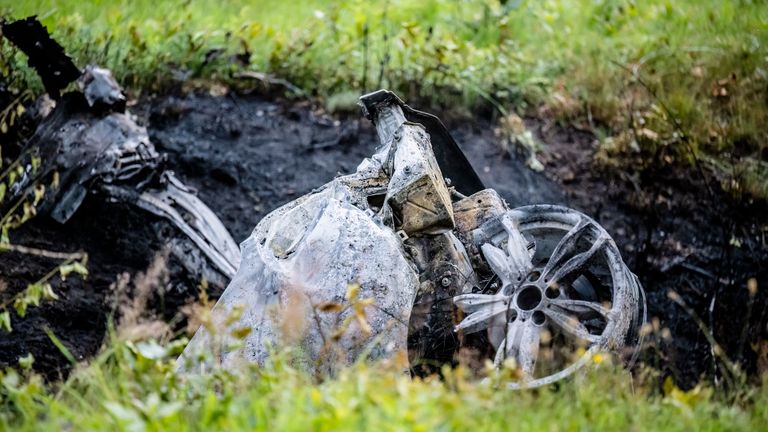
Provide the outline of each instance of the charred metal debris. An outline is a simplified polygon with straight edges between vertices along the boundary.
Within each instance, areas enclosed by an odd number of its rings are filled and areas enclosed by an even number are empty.
[[[145,127],[139,125],[132,114],[126,110],[126,97],[109,70],[90,65],[80,71],[36,19],[32,17],[20,21],[2,24],[3,34],[29,56],[29,61],[41,77],[48,92],[59,101],[41,98],[35,110],[42,119],[35,133],[20,151],[19,164],[22,168],[18,178],[6,193],[6,198],[0,206],[3,214],[10,209],[4,208],[27,196],[34,196],[36,187],[41,184],[57,184],[47,190],[37,204],[36,210],[63,224],[67,222],[89,195],[106,202],[122,202],[139,212],[146,212],[166,220],[177,229],[173,235],[164,239],[172,254],[188,272],[222,286],[233,276],[240,260],[239,248],[217,216],[185,185],[170,171],[164,169],[164,156],[158,152],[150,141]],[[76,79],[78,90],[59,96],[59,91]]]
[[[374,155],[364,160],[353,174],[342,176],[264,217],[243,245],[240,268],[214,309],[213,316],[221,330],[214,335],[201,327],[178,362],[181,368],[204,370],[212,364],[200,352],[217,352],[216,362],[230,367],[241,362],[265,362],[271,347],[287,342],[281,319],[299,314],[303,332],[295,341],[313,363],[331,371],[362,356],[381,358],[406,349],[414,374],[436,373],[443,364],[456,364],[463,353],[501,365],[511,363],[521,371],[520,380],[509,384],[510,388],[544,386],[574,372],[603,350],[619,354],[628,364],[634,361],[641,338],[640,329],[646,319],[645,298],[639,282],[622,261],[618,248],[604,229],[588,216],[562,206],[538,205],[511,209],[493,189],[486,189],[450,134],[437,117],[411,109],[390,91],[382,90],[361,97],[362,114],[375,124],[380,143]],[[339,305],[350,300],[348,284],[354,285],[356,298],[371,299],[364,321],[338,332],[338,325],[351,319],[356,308],[339,308],[324,314],[327,305]],[[252,328],[239,349],[231,333],[237,328]]]

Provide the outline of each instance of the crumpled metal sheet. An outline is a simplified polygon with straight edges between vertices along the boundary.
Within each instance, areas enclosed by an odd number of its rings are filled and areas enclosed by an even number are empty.
[[[217,361],[226,368],[242,361],[264,363],[272,349],[291,342],[300,346],[308,358],[321,368],[331,370],[354,361],[364,353],[371,358],[381,358],[406,349],[409,317],[418,284],[417,276],[403,252],[399,239],[392,230],[382,225],[366,211],[352,204],[366,201],[358,189],[350,188],[347,182],[357,183],[354,176],[334,180],[317,193],[303,197],[276,210],[260,222],[250,237],[241,244],[243,257],[238,272],[213,310],[215,334],[202,327],[193,338],[180,359],[180,367],[209,351],[220,353]],[[372,299],[372,304],[365,308],[365,320],[370,330],[357,321],[339,335],[339,328],[355,313],[351,307],[340,311],[324,311],[330,305],[347,304],[348,283],[359,285],[358,299]],[[243,349],[226,350],[235,341],[229,334],[239,328],[253,329],[244,340]],[[238,309],[243,310],[240,318],[226,324]],[[204,368],[211,365],[203,363],[198,366]]]
[[[389,104],[374,112],[381,142],[375,154],[362,162],[355,173],[335,179],[318,191],[300,198],[265,217],[242,246],[243,254],[240,270],[214,308],[213,315],[217,322],[210,329],[200,328],[178,362],[183,368],[206,352],[219,353],[216,361],[226,365],[240,360],[261,363],[268,357],[270,347],[297,344],[314,362],[329,366],[347,364],[365,353],[372,359],[407,350],[410,313],[420,285],[418,266],[404,249],[403,241],[412,236],[443,235],[454,227],[451,199],[424,126],[407,122],[400,106]],[[372,301],[353,328],[345,329],[343,324],[353,311],[348,307],[340,313],[324,313],[322,304],[344,304],[348,284],[360,285],[359,296]],[[246,336],[244,349],[227,349],[235,343],[230,334],[238,328],[254,329]],[[344,352],[342,360],[333,355],[332,350]],[[239,307],[243,310],[241,317],[232,318]]]
[[[166,187],[160,188],[150,188],[141,193],[135,201],[137,206],[159,216],[166,218],[176,226],[211,262],[218,269],[230,280],[234,275],[241,257],[239,248],[224,225],[211,209],[194,194],[170,172],[164,172],[161,184]],[[189,268],[194,268],[195,264],[190,264]],[[182,262],[186,262],[186,258],[182,258]]]

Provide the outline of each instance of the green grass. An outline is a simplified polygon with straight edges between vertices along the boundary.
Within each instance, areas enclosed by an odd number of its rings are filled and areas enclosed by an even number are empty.
[[[0,13],[17,18],[36,13],[79,64],[96,63],[109,67],[134,96],[198,80],[238,84],[237,71],[268,72],[290,80],[305,92],[338,108],[362,92],[385,86],[434,109],[450,109],[469,114],[477,105],[490,104],[500,112],[527,112],[590,129],[602,140],[599,162],[642,171],[663,163],[690,166],[694,156],[734,192],[768,197],[768,9],[762,1],[563,0],[529,1],[507,9],[493,1],[401,0],[367,2],[287,1],[163,1],[0,1]],[[80,365],[66,382],[46,384],[30,372],[0,371],[0,430],[398,430],[760,430],[768,420],[768,387],[745,388],[723,394],[702,386],[687,393],[668,385],[665,392],[655,389],[656,380],[631,379],[622,371],[601,364],[556,386],[533,391],[503,391],[464,376],[463,370],[447,371],[445,380],[410,380],[397,363],[354,366],[332,379],[319,380],[291,367],[283,354],[271,365],[250,370],[245,377],[220,370],[209,376],[186,376],[173,372],[173,359],[181,346],[114,341],[89,365]],[[25,64],[26,60],[0,39],[0,71],[21,73],[24,84],[39,91],[41,85]],[[237,63],[231,57],[249,51],[249,62]]]
[[[602,159],[641,169],[669,163],[691,164],[697,156],[732,192],[768,197],[768,25],[768,6],[762,0],[687,0],[586,0],[510,1],[507,7],[495,1],[405,0],[379,1],[229,1],[195,0],[159,1],[0,1],[0,10],[15,18],[37,13],[79,63],[96,62],[112,68],[120,80],[135,93],[160,88],[190,77],[234,82],[234,72],[249,70],[272,73],[292,81],[308,94],[332,101],[333,108],[361,93],[385,86],[435,109],[452,109],[470,114],[477,104],[492,104],[502,112],[539,110],[540,115],[591,129],[604,141]],[[246,65],[233,61],[232,56],[247,51],[252,55]],[[24,60],[18,55],[9,62],[18,66]]]
[[[183,375],[173,371],[175,357],[183,343],[162,346],[152,342],[115,342],[87,366],[79,366],[66,382],[47,386],[37,377],[7,370],[0,375],[0,430],[35,431],[60,430],[112,430],[145,431],[226,430],[305,431],[370,430],[374,431],[507,430],[693,430],[710,431],[733,430],[762,430],[768,419],[768,388],[762,387],[733,400],[702,386],[685,393],[668,383],[666,393],[649,390],[652,386],[602,362],[554,387],[525,391],[511,391],[498,388],[504,381],[504,374],[496,376],[487,385],[468,378],[462,370],[447,371],[445,379],[412,379],[402,373],[402,365],[396,361],[351,367],[332,379],[317,380],[290,366],[286,355],[275,356],[273,363],[262,368],[252,368],[245,376],[218,369],[206,376]]]

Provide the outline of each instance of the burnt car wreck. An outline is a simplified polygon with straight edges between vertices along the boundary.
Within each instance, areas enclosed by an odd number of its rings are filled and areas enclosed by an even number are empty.
[[[583,366],[599,351],[615,352],[628,364],[633,363],[642,340],[641,328],[646,320],[645,296],[636,276],[628,269],[610,235],[590,217],[565,207],[541,204],[511,209],[496,191],[486,188],[439,118],[411,108],[390,91],[381,90],[359,98],[363,115],[374,124],[380,142],[374,154],[360,163],[354,173],[341,176],[265,216],[239,249],[219,218],[164,165],[164,157],[153,146],[146,131],[126,109],[126,98],[109,71],[91,65],[81,72],[33,18],[3,26],[38,70],[50,94],[59,101],[52,111],[40,106],[38,130],[21,151],[22,173],[8,193],[10,203],[32,195],[41,180],[56,177],[57,187],[42,196],[36,208],[62,224],[67,222],[90,194],[103,202],[121,202],[128,211],[146,213],[165,221],[173,229],[158,235],[189,275],[223,286],[230,282],[211,313],[212,321],[199,329],[178,361],[178,368],[198,372],[213,367],[266,362],[275,347],[298,346],[308,365],[329,372],[362,358],[381,359],[406,351],[413,374],[430,374],[468,357],[518,369],[521,377],[508,387],[534,387],[557,381]],[[58,91],[76,78],[80,91],[59,96]]]
[[[434,116],[411,109],[390,91],[381,90],[360,98],[363,114],[375,125],[380,143],[374,155],[364,160],[353,174],[338,177],[320,188],[281,207],[262,219],[242,246],[242,259],[237,273],[213,310],[214,325],[198,331],[179,360],[179,368],[203,371],[214,363],[231,367],[243,362],[264,363],[273,347],[296,343],[310,362],[329,371],[364,356],[376,359],[407,350],[412,371],[421,374],[437,371],[441,365],[456,363],[461,351],[491,360],[498,367],[510,360],[521,372],[521,381],[510,383],[510,388],[540,386],[565,377],[587,363],[600,349],[617,353],[628,363],[634,361],[646,316],[644,294],[636,276],[624,265],[617,247],[607,232],[588,216],[561,206],[537,205],[511,209],[493,189],[486,189],[442,123]],[[300,323],[298,331],[285,331],[285,316]],[[235,340],[237,329],[248,329],[241,345]],[[360,298],[364,300],[364,319],[359,319]],[[213,352],[216,359],[200,355]]]

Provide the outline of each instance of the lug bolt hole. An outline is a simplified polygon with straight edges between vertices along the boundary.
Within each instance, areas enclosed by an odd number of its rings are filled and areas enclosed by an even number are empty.
[[[559,288],[555,287],[548,287],[545,292],[546,297],[550,299],[554,299],[560,296],[560,292]]]
[[[514,322],[518,317],[518,316],[517,312],[513,309],[509,309],[508,312],[508,322]]]
[[[539,325],[543,325],[546,319],[545,315],[542,311],[536,310],[538,311],[533,312],[532,317],[534,324]]]
[[[537,271],[534,271],[530,273],[528,277],[528,281],[533,282],[534,282],[539,279],[539,278],[541,275],[541,273]]]

